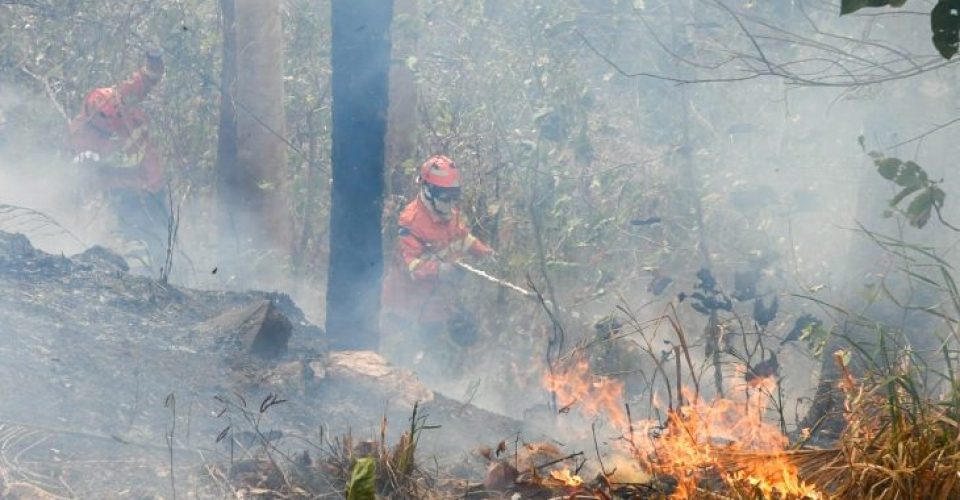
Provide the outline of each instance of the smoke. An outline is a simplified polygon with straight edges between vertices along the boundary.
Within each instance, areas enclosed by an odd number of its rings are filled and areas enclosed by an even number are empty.
[[[583,283],[565,279],[563,265],[590,271],[592,255],[559,255],[550,273],[561,293],[561,304],[580,312],[582,321],[567,324],[567,346],[593,335],[592,320],[615,311],[624,302],[645,321],[663,315],[668,302],[677,304],[679,318],[691,339],[701,338],[706,319],[676,297],[692,291],[701,262],[696,248],[678,248],[681,237],[704,240],[713,273],[726,293],[734,293],[738,274],[753,273],[758,277],[756,292],[768,302],[777,295],[782,309],[768,332],[782,336],[802,313],[825,314],[816,301],[841,305],[858,301],[866,283],[876,283],[877,271],[896,270],[873,243],[856,232],[857,225],[932,246],[953,243],[935,219],[924,229],[909,228],[897,217],[883,217],[896,189],[878,175],[857,138],[868,149],[919,162],[948,192],[944,216],[957,223],[957,181],[950,167],[960,153],[951,127],[925,137],[926,132],[956,118],[956,72],[949,69],[882,85],[857,88],[801,88],[774,78],[723,84],[679,86],[619,75],[573,37],[564,42],[562,33],[539,39],[535,53],[555,51],[537,58],[537,71],[555,79],[564,77],[583,107],[590,116],[584,134],[595,158],[617,165],[645,159],[637,155],[659,149],[688,153],[696,178],[683,178],[676,167],[678,155],[669,155],[629,181],[648,182],[646,173],[664,174],[635,205],[658,209],[638,216],[662,219],[651,227],[625,228],[604,262],[615,259],[624,278],[596,277],[596,297],[582,304],[571,304]],[[485,283],[469,282],[469,306],[477,313],[481,336],[477,344],[465,348],[421,341],[426,332],[401,332],[384,323],[381,334],[388,341],[410,342],[413,352],[394,360],[415,369],[434,358],[447,358],[444,369],[418,371],[426,384],[459,399],[517,418],[541,419],[552,396],[541,387],[550,325],[542,311]],[[48,97],[11,86],[0,86],[0,203],[30,208],[52,218],[60,226],[50,227],[29,218],[5,226],[25,233],[45,252],[71,254],[97,243],[117,248],[109,217],[79,198],[83,177],[62,150],[65,123],[55,123]],[[504,150],[527,138],[526,103],[513,109],[502,88],[533,59],[511,42],[527,29],[493,19],[489,30],[500,30],[495,38],[466,22],[452,23],[479,31],[452,41],[449,30],[424,31],[418,51],[444,57],[420,57],[418,65],[472,63],[423,73],[457,78],[428,78],[418,85],[428,115],[434,104],[489,100],[496,119],[482,112],[457,118],[458,127],[474,118],[483,125],[454,131],[479,143],[450,153],[456,159],[485,156],[487,136],[496,136],[497,169],[520,169]],[[249,238],[237,239],[235,228],[257,223],[244,215],[243,200],[235,200],[229,227],[224,226],[213,193],[173,186],[181,223],[172,277],[175,284],[212,289],[257,288],[289,292],[314,323],[324,323],[324,283],[291,278],[290,265]],[[674,58],[652,50],[687,29],[691,44],[739,31],[724,11],[704,11],[694,25],[679,17],[674,26],[656,26],[657,40],[637,18],[617,17],[618,49],[600,48],[614,60],[667,73],[682,66]],[[798,398],[810,395],[819,363],[808,356],[803,343],[787,342],[779,350],[789,416]],[[917,26],[892,16],[881,26],[866,18],[837,19],[833,12],[822,28],[855,37],[894,35],[906,44]],[[690,219],[685,207],[657,205],[656,188],[695,191],[703,210],[702,227],[679,227],[675,220]],[[605,186],[599,176],[585,178],[582,190],[605,189],[611,198],[632,185]],[[652,329],[650,343],[667,350],[678,341],[673,331]],[[768,49],[771,57],[801,58],[806,54],[794,43]],[[608,34],[590,28],[601,14],[577,20],[590,40]],[[555,53],[578,61],[567,74],[550,73],[559,62]],[[688,142],[669,134],[678,127],[680,110],[687,114]],[[519,208],[507,214],[519,235],[529,214]],[[776,18],[801,33],[809,27],[806,20],[798,16]],[[653,11],[663,2],[633,2],[645,16],[669,17]],[[702,345],[693,343],[690,351],[698,368],[709,364]],[[549,104],[540,90],[515,92],[535,104]],[[929,51],[927,37],[918,37],[910,51]],[[488,129],[489,121],[517,136],[501,137]],[[750,299],[735,304],[749,322]],[[502,76],[491,84],[497,94],[482,95],[493,73]],[[483,53],[498,42],[508,46],[503,53]],[[508,211],[525,200],[498,200]],[[326,255],[307,256],[324,268]],[[540,279],[532,264],[516,273],[529,272]],[[439,7],[434,16],[455,16]],[[650,287],[654,276],[667,285]],[[28,121],[29,116],[46,116],[43,122]],[[493,172],[484,166],[470,175]],[[657,268],[657,277],[639,268]],[[956,262],[952,248],[944,258]],[[550,160],[569,161],[561,153]],[[542,166],[545,179],[553,166]],[[607,224],[623,223],[611,215]]]
[[[20,232],[28,236],[36,247],[53,254],[74,254],[92,244],[109,241],[109,233],[95,223],[82,208],[83,202],[79,188],[85,180],[80,172],[56,145],[66,143],[66,137],[56,138],[56,130],[66,131],[66,124],[62,123],[45,134],[40,134],[32,127],[35,123],[28,119],[38,111],[50,106],[45,97],[11,85],[0,85],[0,203],[28,210],[14,209],[0,218],[0,229],[10,232]]]

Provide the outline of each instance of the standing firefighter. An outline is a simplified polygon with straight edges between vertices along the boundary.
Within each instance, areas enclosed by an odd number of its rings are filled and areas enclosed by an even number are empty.
[[[399,231],[392,263],[385,278],[383,303],[384,315],[384,333],[383,352],[396,363],[410,367],[422,367],[421,360],[430,368],[442,368],[443,359],[455,347],[450,345],[450,340],[462,346],[470,345],[476,338],[476,325],[468,311],[460,304],[458,290],[463,272],[455,263],[468,254],[478,257],[492,257],[493,250],[470,233],[461,217],[459,206],[461,179],[457,165],[446,156],[434,155],[421,166],[417,180],[419,191],[417,197],[406,206],[399,216]]]
[[[90,206],[94,200],[106,205],[114,218],[116,231],[125,244],[135,243],[145,248],[146,256],[137,255],[143,265],[153,265],[164,260],[166,245],[167,218],[164,167],[149,137],[147,115],[139,105],[159,82],[164,72],[164,64],[159,51],[148,51],[143,66],[127,79],[111,87],[95,88],[87,94],[80,112],[70,123],[70,143],[76,156],[74,160],[86,182],[86,186],[82,193],[84,206]]]

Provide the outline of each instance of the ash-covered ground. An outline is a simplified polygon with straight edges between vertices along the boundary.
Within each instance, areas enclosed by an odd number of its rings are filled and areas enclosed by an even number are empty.
[[[427,423],[441,426],[423,433],[418,458],[439,464],[465,463],[474,448],[517,436],[521,423],[433,393],[412,375],[385,364],[380,357],[368,352],[326,352],[323,330],[309,323],[289,297],[280,293],[201,291],[181,288],[129,273],[122,258],[98,246],[71,257],[51,255],[34,248],[25,236],[0,232],[0,489],[10,497],[127,498],[214,497],[231,492],[217,474],[265,441],[291,456],[305,450],[319,457],[332,439],[350,432],[356,440],[379,437],[382,418],[386,416],[389,443],[408,427],[413,404],[419,401]]]

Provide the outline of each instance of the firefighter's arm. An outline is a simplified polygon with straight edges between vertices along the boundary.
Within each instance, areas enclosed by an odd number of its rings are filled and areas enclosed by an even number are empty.
[[[494,250],[489,246],[471,233],[468,232],[465,238],[465,246],[471,254],[477,257],[489,257],[494,254]]]
[[[127,79],[119,83],[116,87],[124,102],[129,103],[135,103],[143,100],[146,96],[156,85],[161,79],[165,68],[162,57],[158,51],[148,51],[144,65]]]
[[[458,231],[462,234],[463,242],[463,251],[467,252],[476,257],[489,257],[494,254],[494,250],[489,246],[470,232],[465,223],[461,220],[458,225]]]
[[[399,236],[397,242],[397,246],[400,257],[411,277],[415,280],[428,280],[437,279],[439,274],[440,261],[433,256],[426,247],[409,229],[401,227]]]

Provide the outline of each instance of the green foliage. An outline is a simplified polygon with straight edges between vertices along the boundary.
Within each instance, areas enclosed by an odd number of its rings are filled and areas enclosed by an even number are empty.
[[[960,44],[960,0],[940,0],[931,12],[931,27],[933,34],[932,38],[934,45],[942,56],[947,59],[951,59],[957,52]]]
[[[350,479],[347,485],[346,492],[346,496],[347,500],[374,500],[376,497],[376,460],[371,457],[365,457],[357,460],[352,470]]]
[[[880,175],[900,187],[900,191],[890,200],[889,204],[891,208],[898,211],[908,219],[910,225],[921,229],[926,225],[934,211],[938,213],[943,206],[946,193],[936,185],[940,182],[930,180],[925,170],[913,161],[905,161],[895,158],[884,157],[881,153],[875,151],[869,153]],[[912,196],[911,200],[905,209],[900,204]]]
[[[900,7],[905,4],[906,0],[842,0],[841,5],[841,15],[852,13],[864,7],[881,7],[885,6]]]
[[[829,338],[830,332],[819,322],[809,324],[803,328],[799,340],[806,342],[810,353],[816,358],[820,358],[823,352]]]

